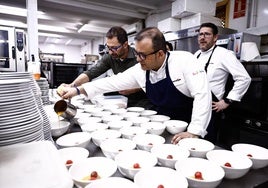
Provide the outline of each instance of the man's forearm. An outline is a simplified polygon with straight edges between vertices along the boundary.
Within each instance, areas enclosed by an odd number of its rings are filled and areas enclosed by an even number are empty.
[[[90,81],[89,77],[85,74],[83,73],[79,75],[71,84],[71,86],[79,86],[85,83]]]

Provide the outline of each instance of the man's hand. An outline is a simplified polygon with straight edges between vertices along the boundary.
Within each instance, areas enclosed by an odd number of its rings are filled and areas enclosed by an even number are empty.
[[[120,94],[125,95],[129,95],[137,92],[141,90],[141,88],[134,88],[136,89],[132,89],[119,91]]]
[[[56,91],[59,96],[62,97],[63,97],[63,95],[67,92],[64,90],[67,90],[65,89],[69,87],[70,89],[71,85],[70,84],[66,84],[64,83],[62,84],[58,87]]]
[[[218,112],[219,112],[229,107],[229,104],[225,103],[225,102],[223,99],[218,102],[214,102],[213,100],[212,105],[212,110]]]
[[[188,138],[198,138],[198,136],[188,132],[180,132],[182,133],[175,134],[171,141],[172,144],[177,144],[181,139]]]

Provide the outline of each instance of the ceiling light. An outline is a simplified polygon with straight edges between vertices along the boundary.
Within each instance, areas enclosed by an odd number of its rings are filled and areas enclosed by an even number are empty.
[[[38,32],[38,35],[41,36],[54,37],[58,38],[62,38],[65,36],[56,34],[48,33]]]
[[[65,44],[66,45],[68,45],[72,40],[73,39],[69,39]]]
[[[66,32],[64,33],[69,32],[71,32],[69,30],[63,27],[51,26],[47,25],[43,25],[39,24],[38,26],[38,30],[55,31],[53,32]]]
[[[11,7],[11,6],[0,5],[0,12],[3,14],[15,15],[20,16],[25,16],[26,18],[27,14],[27,10],[24,8]],[[44,12],[40,11],[38,11],[38,15],[41,15],[46,14]]]
[[[23,28],[27,28],[27,25],[25,23],[17,21],[4,20],[0,20],[1,25],[10,26]]]
[[[81,26],[77,31],[79,33],[80,33],[84,30],[87,25],[88,24],[85,24]]]
[[[54,41],[55,44],[59,43],[60,39],[61,38],[56,38]]]

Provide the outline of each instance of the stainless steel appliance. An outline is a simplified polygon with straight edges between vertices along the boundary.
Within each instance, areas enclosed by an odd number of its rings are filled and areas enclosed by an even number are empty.
[[[230,117],[225,124],[225,125],[221,130],[219,134],[219,143],[228,148],[231,147],[232,144],[240,142],[254,144],[268,148],[267,136],[268,136],[268,77],[268,61],[258,61],[256,62],[243,62],[245,67],[252,79],[251,83],[247,92],[239,103],[233,103],[230,109]]]
[[[199,49],[198,44],[198,40],[199,26],[198,26],[190,28],[181,30],[174,32],[168,32],[164,34],[166,40],[172,43],[174,48],[174,50],[181,50],[188,51],[192,53],[194,53]],[[226,39],[232,38],[228,35],[230,34],[233,34],[237,32],[237,31],[232,29],[226,28],[218,27],[219,35],[224,35]],[[225,42],[229,42],[229,39],[228,41],[226,40]],[[221,45],[223,44],[218,44]]]
[[[26,44],[25,39],[25,32],[22,30],[9,27],[4,27],[0,26],[0,71],[3,72],[8,72],[6,71],[12,72],[16,72],[14,71],[20,72],[24,72],[26,69],[26,65],[25,48]]]
[[[238,59],[240,59],[241,49],[241,44],[244,42],[254,42],[256,43],[258,48],[260,48],[260,43],[261,39],[260,36],[255,35],[242,32],[238,32],[235,30],[227,28],[218,27],[219,35],[218,39],[216,43],[219,46],[226,48],[235,52]],[[167,41],[171,42],[173,44],[174,50],[181,50],[188,51],[192,53],[194,53],[199,49],[198,42],[198,37],[199,25],[198,27],[194,27],[186,29],[181,30],[176,32],[169,32],[164,34],[165,37]]]

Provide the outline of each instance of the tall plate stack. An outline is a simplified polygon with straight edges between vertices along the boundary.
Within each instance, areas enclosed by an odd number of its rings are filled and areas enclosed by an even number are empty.
[[[43,124],[43,119],[35,100],[34,94],[30,86],[30,79],[8,79],[6,80],[0,80],[0,120],[1,124],[0,129],[0,146],[4,146],[9,145],[20,143],[25,143],[42,140],[44,139]]]
[[[2,79],[3,80],[20,79],[28,79],[29,81],[29,90],[33,90],[32,91],[34,95],[35,102],[37,105],[39,112],[40,112],[43,119],[43,125],[44,139],[47,140],[53,141],[51,134],[51,124],[47,115],[47,114],[43,108],[43,105],[40,96],[41,96],[41,92],[39,87],[35,80],[34,80],[32,75],[28,72],[3,72],[5,73],[0,73],[0,83]],[[13,95],[16,95],[16,92],[14,92]]]
[[[41,98],[43,105],[47,105],[50,104],[49,97],[49,86],[48,82],[46,78],[41,78],[38,80],[36,80],[37,83],[40,88],[41,94]]]

